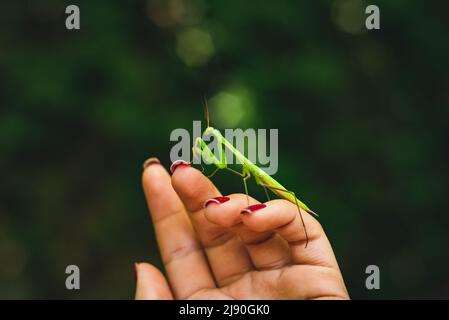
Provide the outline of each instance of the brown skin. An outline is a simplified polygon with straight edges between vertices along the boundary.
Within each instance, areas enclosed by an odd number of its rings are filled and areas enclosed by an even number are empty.
[[[310,240],[306,249],[304,231],[295,205],[285,200],[278,199],[266,202],[267,207],[242,216],[241,210],[247,206],[247,197],[243,194],[233,194],[228,196],[230,200],[220,204],[213,203],[203,208],[205,201],[221,195],[213,183],[199,171],[187,165],[178,166],[172,176],[156,160],[146,165],[143,174],[143,186],[153,222],[160,251],[165,267],[167,278],[155,267],[147,263],[136,264],[137,280],[136,299],[349,299],[342,276],[330,244],[319,222],[309,214],[302,212]],[[250,198],[250,204],[258,204],[257,200]]]

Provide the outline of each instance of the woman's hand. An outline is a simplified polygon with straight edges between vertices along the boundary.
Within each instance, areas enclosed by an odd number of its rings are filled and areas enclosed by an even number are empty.
[[[223,197],[213,183],[199,171],[186,164],[176,166],[171,177],[157,159],[153,158],[146,162],[143,177],[143,186],[153,222],[160,251],[164,263],[168,281],[158,269],[147,263],[136,264],[137,280],[136,299],[349,299],[343,279],[329,242],[320,224],[306,212],[302,212],[310,241],[305,248],[305,234],[296,205],[284,200],[274,200],[261,204],[256,200],[249,197],[250,205],[259,205],[243,211],[247,206],[247,195],[235,194]]]

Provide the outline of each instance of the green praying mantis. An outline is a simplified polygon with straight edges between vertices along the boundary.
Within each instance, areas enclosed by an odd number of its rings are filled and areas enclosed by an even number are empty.
[[[309,208],[306,204],[299,200],[293,191],[288,190],[277,181],[273,177],[269,175],[246,157],[238,150],[216,129],[210,126],[209,121],[209,113],[207,104],[205,104],[206,109],[207,127],[203,132],[203,136],[210,136],[215,139],[219,150],[219,157],[216,156],[201,137],[196,138],[193,145],[192,151],[195,158],[200,157],[207,163],[215,165],[215,170],[207,177],[211,177],[220,170],[224,169],[232,172],[242,177],[249,205],[249,200],[247,182],[249,178],[254,177],[256,183],[264,188],[267,198],[271,200],[267,190],[272,191],[275,195],[292,203],[297,206],[299,215],[304,228],[305,238],[305,247],[307,247],[309,240],[305,223],[300,209],[316,216],[319,216]],[[237,161],[242,167],[242,172],[239,172],[229,167],[226,158],[225,151],[226,149],[231,152]]]

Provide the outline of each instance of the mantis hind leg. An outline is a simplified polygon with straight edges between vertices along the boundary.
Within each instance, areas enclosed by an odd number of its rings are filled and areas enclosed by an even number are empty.
[[[271,200],[271,196],[270,198],[267,188],[268,187],[262,186],[266,195],[266,196],[269,202]]]
[[[295,193],[292,191],[274,187],[271,186],[266,184],[260,183],[261,186],[265,188],[267,188],[271,190],[275,190],[284,192],[289,193],[294,196],[295,200],[295,204],[296,204],[301,221],[302,225],[304,229],[305,236],[306,240],[305,247],[306,249],[309,241],[309,239],[305,223],[301,212],[300,207],[297,200]]]

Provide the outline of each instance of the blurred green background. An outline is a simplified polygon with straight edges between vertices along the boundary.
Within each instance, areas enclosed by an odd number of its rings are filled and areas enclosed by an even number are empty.
[[[352,298],[449,298],[449,219],[447,202],[449,113],[449,51],[447,10],[437,2],[388,0],[375,2],[381,10],[381,30],[367,31],[364,27],[366,0],[257,1],[153,0],[142,1],[3,1],[0,8],[0,298],[133,298],[135,260],[161,264],[141,187],[141,164],[148,156],[157,156],[168,167],[171,131],[176,128],[192,129],[192,120],[204,120],[201,98],[204,93],[210,99],[213,125],[220,128],[279,128],[279,170],[275,177],[290,189],[295,190],[317,213],[331,240]],[[65,29],[65,6],[76,3],[81,8],[81,31],[70,31]],[[365,267],[373,263],[381,267],[381,290],[368,291],[365,287]],[[81,268],[81,291],[65,290],[65,266],[75,264]],[[242,192],[242,182],[221,172],[213,180],[226,192]],[[249,192],[264,199],[253,183]]]

